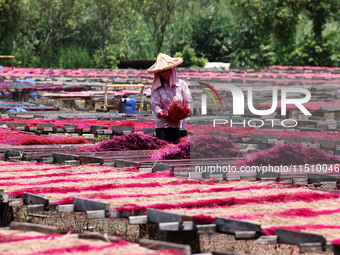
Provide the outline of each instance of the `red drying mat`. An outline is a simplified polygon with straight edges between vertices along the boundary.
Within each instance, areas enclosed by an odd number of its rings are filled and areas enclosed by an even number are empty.
[[[181,120],[187,117],[191,113],[190,109],[186,106],[182,106],[176,103],[174,103],[169,107],[167,111],[168,111],[168,115],[169,115],[178,120]]]

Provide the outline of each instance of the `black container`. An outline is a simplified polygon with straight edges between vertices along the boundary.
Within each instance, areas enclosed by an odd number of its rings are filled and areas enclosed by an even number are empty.
[[[119,103],[118,104],[118,113],[126,113],[126,103],[125,99],[121,99]]]

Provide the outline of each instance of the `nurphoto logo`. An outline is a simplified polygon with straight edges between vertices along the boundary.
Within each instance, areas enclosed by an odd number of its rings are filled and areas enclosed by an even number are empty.
[[[311,93],[308,89],[302,88],[281,88],[281,96],[279,96],[279,88],[274,87],[270,88],[272,97],[272,103],[270,109],[264,109],[260,110],[255,108],[254,103],[254,98],[253,88],[247,88],[247,107],[251,113],[257,116],[267,116],[273,114],[280,107],[280,116],[287,116],[287,105],[295,105],[304,115],[309,116],[313,115],[302,105],[311,99]],[[241,125],[244,127],[256,127],[258,128],[264,126],[268,121],[271,127],[277,126],[281,126],[285,128],[292,128],[297,126],[298,124],[297,120],[293,119],[286,119],[282,120],[276,119],[252,119],[248,120],[244,119],[240,120],[240,119],[235,120],[231,119],[213,119],[213,126],[229,123],[230,127],[237,125]],[[229,84],[224,84],[224,88],[229,90],[232,95],[232,114],[238,116],[245,115],[245,96],[243,91],[237,86]],[[201,115],[207,115],[207,94],[212,98],[217,107],[217,104],[215,99],[211,92],[203,88],[199,88],[207,93],[205,94],[201,94]],[[200,83],[200,84],[210,89],[216,95],[220,102],[221,106],[223,105],[220,95],[217,92],[213,87],[205,83]],[[299,95],[299,97],[294,96],[293,98],[288,97],[293,93]],[[280,98],[280,104],[278,103]]]
[[[310,91],[304,88],[281,88],[281,115],[286,115],[287,104],[292,104],[299,108],[301,112],[305,115],[309,116],[313,115],[303,106],[303,103],[307,103],[311,98],[311,94]],[[275,112],[277,108],[278,104],[278,88],[273,87],[275,88],[271,88],[273,97],[272,95],[273,100],[271,108],[266,110],[261,110],[255,109],[253,102],[253,88],[248,88],[247,99],[247,106],[251,113],[262,116],[269,115]],[[244,105],[245,99],[244,94],[241,89],[236,86],[228,84],[225,84],[224,87],[228,89],[232,93],[233,109],[233,115],[244,115],[245,109]],[[206,95],[202,93],[201,100],[202,98],[201,105],[202,115],[206,115],[207,111],[207,102]],[[288,98],[287,95],[289,93],[299,93],[305,96],[302,98]],[[222,106],[221,100],[216,90],[209,86],[218,97]],[[201,88],[203,90],[211,96],[216,104],[216,102],[210,92],[206,90]],[[208,84],[203,84],[206,86]]]

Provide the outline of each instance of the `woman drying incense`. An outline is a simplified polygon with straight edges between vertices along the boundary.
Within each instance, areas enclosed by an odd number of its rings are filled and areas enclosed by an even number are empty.
[[[176,71],[174,67],[182,63],[184,59],[180,58],[173,58],[160,52],[156,61],[148,70],[149,73],[154,73],[154,79],[152,85],[151,102],[153,111],[156,115],[156,119],[155,123],[156,129],[156,137],[174,143],[178,142],[181,137],[187,136],[186,118],[190,116],[190,92],[188,86],[185,81],[178,79]]]

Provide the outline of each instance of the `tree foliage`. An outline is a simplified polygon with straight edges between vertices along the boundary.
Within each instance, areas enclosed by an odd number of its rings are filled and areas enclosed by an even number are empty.
[[[20,7],[22,2],[21,0],[14,0],[12,1],[0,0],[0,52],[3,54],[10,54],[13,49],[12,43],[15,37],[16,32],[22,18],[23,11]]]
[[[164,37],[168,26],[175,18],[177,12],[182,11],[180,7],[183,7],[182,1],[178,0],[164,0],[154,1],[140,0],[136,0],[134,6],[136,11],[140,14],[155,42],[156,49],[156,53],[161,52],[164,40]]]
[[[297,65],[309,65],[340,66],[340,36],[339,32],[340,22],[340,0],[208,0],[162,0],[158,1],[130,0],[0,0],[0,54],[12,54],[16,56],[14,65],[26,67],[45,67],[68,68],[93,67],[100,68],[116,68],[120,60],[129,60],[154,59],[159,51],[173,55],[177,52],[186,56],[188,65],[199,65],[192,59],[206,58],[210,61],[218,61],[229,62],[234,66]],[[8,64],[7,60],[1,60],[0,64]]]

